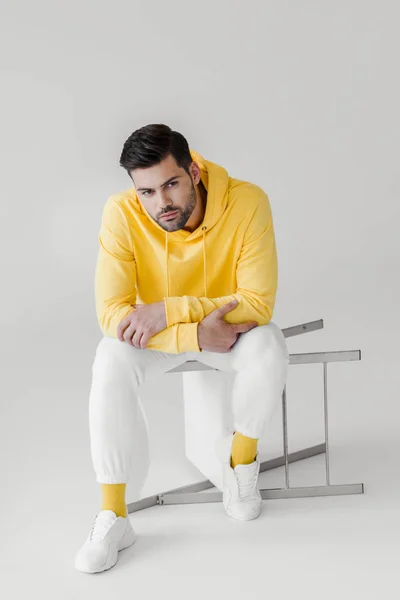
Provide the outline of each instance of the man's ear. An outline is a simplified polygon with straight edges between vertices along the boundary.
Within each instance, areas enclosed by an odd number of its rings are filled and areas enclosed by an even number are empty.
[[[192,176],[193,182],[196,186],[200,181],[201,179],[200,176],[200,168],[197,162],[193,160],[189,168]]]

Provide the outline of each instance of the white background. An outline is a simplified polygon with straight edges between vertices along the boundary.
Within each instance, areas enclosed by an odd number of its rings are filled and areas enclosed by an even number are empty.
[[[381,510],[398,510],[400,493],[398,476],[399,386],[399,170],[399,5],[393,1],[204,1],[195,5],[176,0],[154,3],[128,1],[63,3],[42,1],[1,4],[1,252],[1,439],[2,503],[14,516],[32,508],[67,503],[91,514],[99,505],[99,492],[89,454],[88,397],[94,352],[101,335],[95,316],[93,282],[102,207],[109,195],[131,187],[131,180],[118,163],[123,143],[133,130],[149,123],[165,123],[184,134],[191,146],[207,159],[224,166],[233,177],[255,182],[268,192],[273,212],[279,259],[279,288],[274,320],[281,328],[323,318],[324,330],[288,340],[289,352],[362,349],[362,362],[331,365],[328,370],[331,431],[332,484],[364,482],[369,495],[377,494]],[[151,427],[154,459],[144,495],[204,479],[183,455],[181,376],[172,374],[152,383],[142,392]],[[290,367],[288,385],[290,450],[323,441],[321,365]],[[281,453],[281,416],[277,412],[266,447],[271,457]],[[323,462],[311,482],[324,484]],[[292,483],[301,485],[301,470]]]

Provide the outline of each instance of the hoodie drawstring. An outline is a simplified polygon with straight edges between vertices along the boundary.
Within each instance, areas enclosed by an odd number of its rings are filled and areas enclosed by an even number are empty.
[[[207,297],[207,283],[206,260],[205,234],[207,226],[202,226],[202,234],[203,256],[203,263],[204,285],[204,297]],[[166,277],[166,296],[169,297],[169,281],[168,258],[168,252],[169,254],[168,245],[168,233],[166,232],[165,242],[166,240],[165,249],[165,257],[166,263],[165,267]]]
[[[205,237],[205,232],[207,228],[208,227],[204,226],[202,227],[203,243],[203,263],[204,283],[204,297],[207,297],[207,285],[206,266],[206,258]]]

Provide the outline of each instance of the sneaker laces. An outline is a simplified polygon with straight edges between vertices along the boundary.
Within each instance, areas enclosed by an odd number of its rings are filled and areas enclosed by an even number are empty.
[[[115,520],[110,515],[103,512],[99,512],[94,518],[89,538],[90,541],[100,541],[104,539],[108,532],[111,526]]]
[[[242,500],[251,497],[256,487],[258,476],[258,472],[257,463],[252,469],[240,469],[239,473],[235,468],[234,471],[238,484],[239,496]]]

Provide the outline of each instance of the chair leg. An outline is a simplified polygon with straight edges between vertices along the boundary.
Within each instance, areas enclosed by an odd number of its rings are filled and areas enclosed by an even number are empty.
[[[215,487],[209,480],[187,485],[145,498],[127,505],[128,513],[136,512],[156,505],[218,502],[222,502],[222,493],[218,491],[201,494],[202,491]],[[364,493],[364,487],[361,483],[357,484],[299,487],[291,487],[272,489],[261,489],[260,492],[263,499],[270,499],[304,497],[351,494],[359,494]],[[289,463],[297,462],[326,452],[326,445],[324,443],[306,448],[262,462],[260,466],[260,473],[286,465],[287,469]]]

